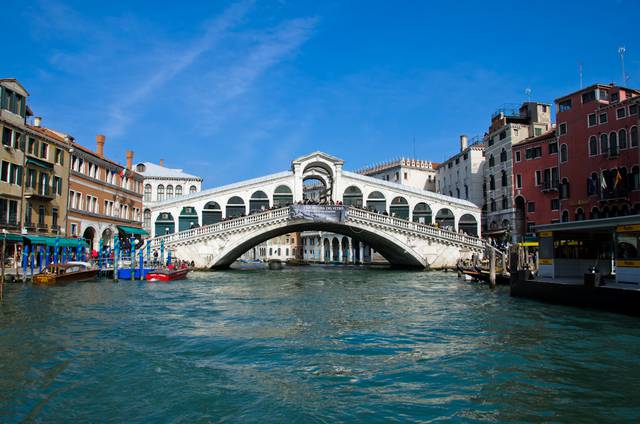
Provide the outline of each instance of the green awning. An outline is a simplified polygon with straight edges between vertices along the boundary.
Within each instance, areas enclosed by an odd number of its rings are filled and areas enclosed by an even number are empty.
[[[23,237],[30,241],[32,245],[42,245],[55,247],[56,243],[56,237],[38,236],[27,235]],[[87,244],[84,239],[74,238],[58,238],[58,247],[76,247],[79,245],[84,248]]]
[[[22,242],[23,240],[23,236],[19,234],[7,233],[5,234],[0,234],[0,240],[3,240],[6,236],[6,241],[18,242]]]
[[[28,158],[26,161],[26,165],[30,165],[31,164],[46,169],[53,169],[53,164],[38,159],[32,158]]]
[[[147,236],[148,234],[146,231],[140,228],[125,226],[117,226],[119,230],[127,234],[134,234],[138,235]]]

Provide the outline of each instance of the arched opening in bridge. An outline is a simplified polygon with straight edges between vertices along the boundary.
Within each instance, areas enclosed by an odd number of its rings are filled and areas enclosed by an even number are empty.
[[[526,218],[525,206],[526,202],[523,196],[517,196],[514,200],[516,212],[515,217],[515,231],[519,241],[524,241],[524,237],[526,232],[526,226],[525,222]]]
[[[158,216],[155,222],[155,233],[154,231],[155,236],[158,236],[175,233],[175,223],[174,218],[171,213],[167,212],[161,212]]]
[[[436,215],[435,221],[437,225],[441,228],[448,229],[453,231],[455,227],[455,218],[453,212],[447,208],[443,208],[438,211]]]
[[[275,189],[273,197],[273,201],[274,207],[284,207],[289,205],[293,203],[293,197],[292,193],[291,188],[285,185],[280,185]]]
[[[334,262],[339,262],[340,260],[340,244],[337,238],[334,237],[332,240],[332,253],[331,260]]]
[[[361,190],[356,186],[350,186],[344,191],[343,198],[343,204],[349,206],[353,206],[361,208],[363,205],[363,195]]]
[[[367,199],[367,207],[379,213],[386,213],[386,199],[382,193],[378,191],[374,191],[370,193]]]
[[[86,240],[89,247],[89,248],[93,248],[94,244],[93,245],[96,232],[94,228],[90,226],[84,230],[82,238]]]
[[[106,228],[102,233],[101,238],[103,243],[103,247],[111,247],[113,243],[112,244],[113,236],[113,232],[111,228]]]
[[[313,177],[308,177],[303,180],[303,198],[305,201],[316,202],[323,202],[327,200],[327,195],[326,184],[324,180],[319,178]]]
[[[408,201],[404,197],[398,196],[393,199],[390,206],[390,215],[400,218],[408,220],[409,218],[409,208]]]
[[[216,223],[222,221],[222,212],[220,206],[217,202],[211,201],[206,203],[203,209],[202,216],[202,225],[208,225]]]
[[[262,210],[265,210],[269,208],[269,201],[268,197],[265,192],[261,190],[254,192],[251,196],[249,203],[249,209],[250,213],[258,212]]]
[[[324,258],[325,262],[331,260],[331,244],[329,240],[330,239],[324,239],[324,242],[322,247],[324,250]]]
[[[477,237],[478,235],[478,224],[476,219],[473,215],[469,214],[465,214],[460,217],[460,219],[458,224],[458,228],[467,234]]]
[[[328,201],[333,199],[333,188],[334,183],[333,178],[333,173],[329,165],[322,162],[312,162],[305,167],[302,173],[303,183],[308,180],[312,180],[320,182],[323,190],[319,194],[320,198],[319,201],[325,200]],[[319,190],[319,187],[315,188]]]
[[[245,202],[241,197],[237,196],[232,196],[228,201],[226,207],[226,211],[225,217],[227,218],[238,217],[246,214]]]
[[[182,231],[197,227],[199,226],[198,221],[198,215],[195,208],[191,206],[186,206],[182,208],[179,218],[178,231]]]
[[[420,202],[414,207],[413,212],[413,221],[423,224],[432,224],[432,212],[430,206],[424,202]]]
[[[349,262],[350,251],[349,246],[349,238],[345,236],[343,236],[341,242],[342,240],[342,256],[341,260],[344,264]]]

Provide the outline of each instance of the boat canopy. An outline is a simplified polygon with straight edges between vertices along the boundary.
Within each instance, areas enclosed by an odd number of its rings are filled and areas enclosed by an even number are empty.
[[[148,234],[146,231],[140,228],[125,226],[121,225],[123,226],[117,226],[119,230],[127,234],[134,234],[138,235],[147,236]]]

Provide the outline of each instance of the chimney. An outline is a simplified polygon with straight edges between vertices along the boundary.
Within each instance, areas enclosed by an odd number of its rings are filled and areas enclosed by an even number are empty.
[[[133,160],[134,156],[134,152],[130,150],[126,150],[126,166],[128,170],[132,170]]]
[[[34,126],[37,127],[41,127],[42,118],[40,117],[34,117]]]
[[[165,162],[164,159],[160,159],[159,164],[160,166],[164,167]]]
[[[464,151],[468,146],[468,139],[466,135],[460,135],[460,151]]]
[[[104,151],[105,137],[106,136],[98,134],[100,135],[96,135],[96,152],[99,158],[104,158]]]

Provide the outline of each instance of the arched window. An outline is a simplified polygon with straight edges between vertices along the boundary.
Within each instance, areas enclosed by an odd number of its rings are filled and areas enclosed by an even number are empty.
[[[565,209],[562,213],[562,219],[561,217],[562,222],[569,222],[569,212],[566,210]]]
[[[503,148],[500,154],[500,161],[502,162],[506,162],[507,160],[507,153],[505,149]]]
[[[562,144],[561,147],[560,154],[560,158],[561,162],[567,162],[568,158],[568,149],[566,144]]]
[[[502,187],[507,187],[508,183],[508,180],[506,171],[503,170],[502,173],[501,177],[501,181]]]
[[[601,154],[607,154],[609,149],[608,141],[608,137],[607,134],[601,134],[600,137],[600,150]]]
[[[164,199],[164,185],[160,184],[157,188],[157,201],[163,201]]]
[[[632,190],[636,190],[640,189],[640,170],[638,166],[633,166],[632,169],[630,176],[630,182],[631,182],[630,186]]]
[[[635,126],[631,128],[630,133],[630,143],[631,147],[637,147],[638,145],[638,128],[639,127]]]
[[[413,221],[418,222],[424,224],[430,224],[432,221],[432,212],[430,206],[423,202],[416,204],[413,210]]]
[[[591,136],[589,140],[589,154],[592,156],[594,156],[598,154],[598,146],[597,139],[595,136]]]
[[[468,199],[469,197],[469,190],[468,185],[466,185],[464,186],[465,194],[465,199]]]
[[[167,185],[166,190],[166,198],[169,199],[173,198],[173,186],[171,185]]]
[[[627,147],[627,134],[625,129],[620,129],[618,133],[618,138],[619,148],[622,149],[626,149]]]
[[[220,207],[218,203],[213,201],[209,201],[211,202],[206,203],[203,209],[202,216],[202,225],[208,225],[216,223],[221,221],[222,217],[222,212]]]
[[[269,208],[269,201],[268,197],[264,191],[258,190],[252,194],[250,199],[249,206],[249,212],[257,212]]]
[[[375,191],[370,193],[367,199],[367,207],[372,209],[377,212],[380,213],[386,212],[386,199],[382,193],[378,191]]]
[[[460,189],[458,188],[456,188],[456,197],[459,198],[460,198]]]
[[[391,201],[390,210],[390,214],[393,216],[404,219],[409,219],[409,208],[408,201],[404,197],[398,196]]]
[[[149,209],[145,209],[144,211],[143,218],[143,227],[149,229],[150,229],[151,225],[151,212]]]
[[[578,208],[576,211],[575,216],[575,221],[581,221],[585,219],[585,215],[583,210],[582,208]]]
[[[497,208],[497,206],[495,200],[496,199],[491,199],[490,202],[490,210],[493,212],[495,212]]]
[[[363,196],[361,191],[358,187],[354,186],[350,186],[344,191],[343,198],[343,203],[347,206],[351,206],[362,207],[363,203]]]
[[[493,155],[490,155],[489,162],[489,167],[493,167],[495,164],[495,160]]]
[[[617,133],[615,132],[611,132],[609,136],[609,154],[612,156],[616,156],[618,153],[618,146]]]
[[[282,207],[287,206],[293,203],[293,197],[291,189],[285,185],[280,185],[274,190],[273,199],[273,203],[274,207]]]
[[[569,183],[567,178],[563,178],[561,183],[560,186],[560,198],[563,199],[567,199],[569,196]]]
[[[508,199],[505,195],[502,199],[502,208],[503,210],[508,209]]]
[[[495,179],[493,175],[491,175],[490,178],[490,182],[489,187],[490,185],[490,190],[495,190]]]
[[[228,201],[226,207],[226,218],[237,217],[245,214],[246,212],[245,203],[243,199],[238,196],[232,196]]]
[[[176,197],[182,196],[182,186],[180,185],[176,185],[175,189],[175,193]]]
[[[150,184],[146,184],[144,187],[144,200],[145,202],[149,202],[151,201],[152,191],[152,187]]]
[[[195,185],[191,185],[189,190],[189,194],[193,194],[197,192],[197,189]]]

